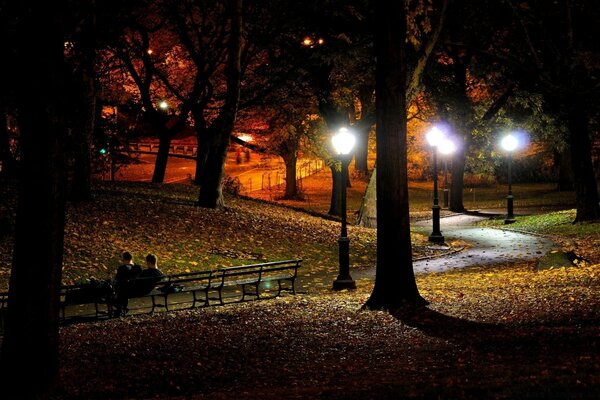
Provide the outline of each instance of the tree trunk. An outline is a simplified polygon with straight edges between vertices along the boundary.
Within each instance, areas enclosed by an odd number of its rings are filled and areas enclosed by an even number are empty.
[[[396,309],[408,305],[424,305],[428,303],[418,293],[413,269],[410,230],[407,166],[406,72],[405,44],[406,36],[406,16],[403,2],[391,2],[384,0],[377,0],[376,5],[376,37],[375,41],[377,62],[376,68],[377,162],[378,169],[376,186],[377,196],[377,260],[375,286],[371,295],[363,307],[371,309]]]
[[[456,212],[463,212],[465,209],[463,201],[464,177],[466,158],[466,150],[464,138],[463,143],[458,145],[451,164],[451,176],[449,210]]]
[[[571,161],[571,154],[567,145],[564,149],[560,151],[556,150],[554,155],[555,169],[558,177],[557,186],[557,191],[570,191],[574,189],[573,176]]]
[[[194,116],[194,120],[197,143],[197,151],[195,163],[194,185],[200,185],[202,181],[204,172],[205,172],[209,149],[208,140],[209,135],[206,128],[206,122],[202,115]]]
[[[5,110],[2,110],[0,117],[0,164],[1,168],[0,173],[7,176],[12,175],[15,169],[16,162],[10,148],[9,138],[8,121],[8,116]]]
[[[334,162],[329,165],[332,175],[332,188],[331,195],[330,208],[328,212],[329,215],[338,216],[342,216],[341,204],[340,181],[341,177],[340,162]]]
[[[361,118],[354,126],[357,141],[355,148],[355,164],[354,169],[360,174],[367,177],[369,173],[368,166],[368,145],[369,135],[373,122],[373,117],[375,112],[372,98],[373,90],[372,86],[361,87],[359,91],[359,98],[361,105]]]
[[[575,222],[591,221],[600,219],[600,208],[598,192],[592,161],[591,144],[588,127],[588,120],[586,110],[586,106],[581,98],[572,98],[568,105],[568,123],[572,165],[574,174],[574,184],[576,196],[576,200],[577,212]]]
[[[96,107],[96,94],[93,73],[93,60],[82,67],[81,76],[77,78],[81,80],[79,87],[81,92],[76,94],[82,100],[78,107],[78,115],[75,116],[75,141],[73,173],[73,179],[71,183],[70,198],[73,201],[87,201],[91,199],[91,147],[93,132],[95,127]],[[114,157],[113,153],[110,157]]]
[[[159,137],[159,147],[155,163],[155,166],[152,179],[152,183],[163,183],[166,171],[168,160],[169,153],[172,137],[171,133],[162,131]]]
[[[67,70],[63,62],[64,40],[61,30],[63,23],[58,14],[64,5],[48,2],[33,6],[29,3],[23,6],[19,15],[17,63],[21,72],[17,100],[21,133],[22,158],[13,259],[9,285],[9,298],[1,358],[2,398],[40,398],[58,378],[59,351],[59,298],[62,266],[66,187],[64,149],[66,134],[63,113],[67,108],[63,97],[65,84],[63,73]],[[44,35],[31,35],[35,31]]]
[[[227,84],[227,91],[224,105],[221,113],[213,125],[215,129],[212,144],[208,156],[206,167],[206,171],[202,176],[198,205],[207,208],[224,208],[222,189],[225,162],[231,134],[235,121],[239,104],[241,76],[242,21],[242,0],[229,0],[228,5],[231,17],[231,30],[228,47],[228,59],[226,68]]]
[[[224,201],[222,189],[223,178],[225,174],[224,169],[229,142],[229,135],[225,135],[217,133],[215,136],[215,142],[211,145],[211,149],[208,155],[205,166],[205,170],[202,174],[202,180],[199,194],[198,205],[202,207],[217,209],[224,207]]]
[[[297,162],[297,156],[295,152],[288,153],[283,158],[286,168],[286,175],[285,179],[286,183],[285,192],[284,198],[289,199],[294,199],[298,197],[297,180],[296,182],[297,174],[296,170]]]

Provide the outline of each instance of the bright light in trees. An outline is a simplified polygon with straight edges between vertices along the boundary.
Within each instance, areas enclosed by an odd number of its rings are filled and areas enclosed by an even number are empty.
[[[348,155],[352,150],[355,144],[356,138],[347,128],[343,127],[338,130],[338,133],[332,137],[332,143],[336,154],[341,155]]]
[[[456,151],[456,147],[455,143],[451,140],[447,138],[443,138],[440,143],[438,147],[439,152],[444,155],[448,155],[453,153]]]
[[[159,108],[163,110],[167,110],[169,106],[167,102],[163,100],[159,104]]]
[[[426,138],[430,146],[435,147],[436,147],[440,146],[442,142],[445,138],[445,134],[441,129],[436,126],[434,126],[426,133]]]
[[[309,46],[313,45],[313,40],[309,37],[305,37],[302,42],[303,45],[305,46]]]
[[[239,139],[245,142],[249,142],[253,140],[253,137],[251,135],[247,134],[243,134],[239,136],[238,135],[238,140]]]
[[[511,152],[515,150],[518,147],[519,143],[517,137],[512,134],[507,134],[509,135],[504,136],[501,141],[501,147],[505,150]]]

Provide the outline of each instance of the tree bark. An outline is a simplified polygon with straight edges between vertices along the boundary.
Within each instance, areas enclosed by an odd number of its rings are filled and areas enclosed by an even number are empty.
[[[428,303],[420,296],[416,283],[412,263],[408,194],[406,126],[406,60],[405,51],[406,29],[406,16],[403,2],[389,2],[385,0],[377,0],[376,5],[376,36],[375,41],[377,62],[376,69],[377,161],[378,169],[376,186],[377,196],[377,260],[375,285],[372,294],[363,307],[371,309],[397,309],[404,306],[421,306]]]
[[[1,169],[0,174],[7,176],[11,175],[15,171],[16,163],[15,159],[11,151],[9,139],[8,118],[7,112],[3,109],[0,115],[0,161]]]
[[[168,160],[170,147],[172,139],[172,134],[169,132],[161,132],[159,135],[159,146],[154,169],[152,180],[153,183],[163,183],[166,171]]]
[[[373,87],[369,85],[370,86],[362,87],[359,91],[359,98],[361,105],[361,118],[354,126],[357,140],[355,148],[355,162],[354,169],[360,174],[367,177],[369,173],[368,166],[368,146],[369,134],[374,121],[374,103],[372,99],[373,95]]]
[[[586,105],[583,99],[574,96],[568,104],[568,124],[571,154],[571,161],[574,173],[574,184],[576,196],[577,214],[574,222],[592,221],[600,219],[600,209],[599,198],[592,160],[591,143],[588,127],[588,120],[586,110]]]
[[[332,176],[332,191],[330,204],[330,208],[328,212],[329,215],[338,216],[342,216],[341,204],[340,181],[341,177],[340,168],[340,162],[332,162],[329,166],[331,170]]]
[[[298,197],[297,180],[296,182],[297,176],[296,168],[297,166],[297,157],[295,151],[282,157],[284,161],[286,168],[286,175],[285,179],[286,183],[284,198],[289,199],[294,199]]]
[[[227,82],[227,89],[225,101],[222,111],[214,124],[216,129],[208,155],[205,173],[201,182],[198,205],[207,208],[220,208],[224,207],[222,188],[226,156],[229,145],[229,139],[235,123],[239,103],[241,76],[242,23],[242,0],[229,0],[228,4],[230,8],[231,22],[231,29],[228,47],[228,58],[226,70]]]
[[[557,191],[570,191],[574,189],[574,181],[571,163],[571,154],[567,146],[564,150],[555,150],[554,159],[555,166],[555,170],[557,175]]]
[[[22,153],[13,263],[10,277],[6,327],[2,344],[0,375],[3,379],[2,398],[40,398],[57,379],[59,362],[58,345],[59,298],[62,267],[66,188],[64,146],[66,135],[63,113],[67,108],[64,100],[65,86],[63,53],[64,49],[63,22],[60,15],[64,2],[23,4],[20,10],[17,37],[18,53],[16,61],[21,71],[17,101],[21,131],[20,141]],[[35,31],[44,35],[31,35]],[[23,384],[24,376],[28,381]]]
[[[464,176],[467,150],[466,145],[467,142],[464,138],[464,136],[457,136],[457,139],[462,140],[462,143],[458,145],[451,164],[451,181],[450,188],[449,211],[460,212],[465,211],[463,200],[464,186]]]
[[[93,132],[95,128],[96,106],[96,93],[93,72],[93,60],[85,60],[81,68],[80,76],[75,78],[80,80],[79,85],[80,93],[76,93],[82,102],[78,105],[78,115],[75,116],[75,124],[74,129],[75,141],[73,174],[73,179],[71,183],[70,200],[75,201],[87,201],[91,199],[91,147]]]

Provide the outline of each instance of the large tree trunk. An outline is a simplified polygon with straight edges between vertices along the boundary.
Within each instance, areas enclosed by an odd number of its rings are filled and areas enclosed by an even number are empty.
[[[19,84],[17,103],[21,133],[22,158],[13,261],[9,285],[9,302],[1,356],[2,398],[28,399],[39,398],[58,378],[59,310],[59,298],[62,266],[66,183],[65,175],[64,144],[66,136],[62,114],[67,108],[63,98],[65,89],[63,73],[66,69],[63,62],[64,40],[61,30],[63,23],[58,12],[65,6],[56,2],[28,3],[21,8],[18,33],[18,54],[17,61],[23,79]],[[44,32],[33,36],[31,32]]]
[[[376,186],[377,196],[377,260],[375,285],[372,294],[363,307],[373,309],[396,309],[406,305],[423,305],[427,304],[418,291],[413,270],[410,231],[407,166],[406,117],[406,60],[405,56],[406,22],[404,3],[376,0],[376,50],[377,64],[376,68],[377,162],[378,169]]]
[[[297,165],[297,156],[295,151],[290,153],[281,158],[283,158],[286,168],[286,174],[285,178],[286,184],[284,198],[289,199],[294,199],[298,197],[297,180],[297,173],[296,169]]]
[[[328,213],[329,215],[338,216],[342,216],[341,204],[340,181],[341,177],[340,162],[334,162],[329,165],[332,175],[332,188],[330,206]]]
[[[13,174],[16,166],[16,162],[10,148],[8,124],[8,116],[6,111],[3,108],[0,114],[0,164],[1,168],[0,173],[7,176]]]
[[[195,164],[194,185],[200,185],[202,181],[204,172],[205,172],[209,149],[208,140],[209,135],[206,129],[206,122],[203,116],[199,113],[201,115],[194,115],[194,121],[197,143],[197,150]]]
[[[152,183],[163,183],[166,171],[168,160],[169,152],[171,144],[172,136],[170,132],[162,132],[159,137],[159,147],[155,163],[155,166],[152,179]]]
[[[568,123],[572,165],[574,173],[574,182],[576,197],[577,212],[575,222],[591,221],[600,219],[600,208],[598,192],[592,161],[591,144],[588,127],[588,120],[586,112],[586,106],[580,98],[576,97],[571,100],[568,105]]]
[[[73,201],[86,201],[91,199],[91,147],[93,132],[95,127],[96,107],[96,94],[93,73],[93,60],[85,60],[80,73],[82,75],[75,79],[80,79],[79,85],[81,92],[77,94],[81,101],[78,107],[78,113],[75,117],[74,135],[75,145],[74,154],[73,179],[71,183],[70,198]],[[110,157],[114,157],[113,153]]]
[[[574,189],[574,180],[571,163],[571,154],[567,145],[562,151],[555,150],[554,157],[554,168],[557,175],[557,191],[570,191]]]
[[[451,167],[451,176],[449,210],[456,212],[461,212],[465,211],[464,203],[463,202],[464,176],[466,160],[466,150],[467,152],[466,144],[467,142],[461,137],[457,137],[457,139],[461,139],[462,143],[458,144],[457,148],[452,160]]]
[[[229,0],[228,4],[230,8],[231,22],[231,30],[228,47],[228,58],[226,71],[227,79],[227,90],[225,102],[222,112],[214,123],[216,128],[213,139],[201,185],[198,202],[198,206],[209,208],[220,208],[224,206],[222,188],[226,156],[229,145],[229,140],[235,121],[239,104],[241,76],[242,21],[242,0]]]
[[[215,136],[215,142],[212,143],[210,152],[209,152],[205,166],[205,170],[202,174],[202,180],[199,194],[198,205],[202,207],[218,209],[224,207],[224,201],[222,189],[223,178],[225,174],[224,169],[229,142],[229,136],[218,132]]]
[[[374,113],[373,90],[372,86],[361,87],[359,91],[359,98],[361,105],[361,119],[356,123],[354,127],[356,135],[355,158],[355,164],[354,169],[360,174],[364,176],[368,176],[368,143],[369,135],[373,122]]]

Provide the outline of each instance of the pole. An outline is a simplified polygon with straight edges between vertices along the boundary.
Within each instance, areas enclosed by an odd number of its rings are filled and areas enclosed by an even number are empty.
[[[512,176],[511,178],[512,173],[511,169],[512,159],[512,154],[513,153],[509,152],[508,157],[508,184],[507,207],[507,216],[504,222],[507,224],[514,223],[515,219],[513,211],[513,205],[512,182]]]
[[[445,157],[444,160],[444,175],[445,173],[444,181],[443,196],[443,200],[444,208],[448,208],[449,204],[449,199],[448,178],[447,157]]]
[[[349,154],[340,156],[341,166],[341,176],[340,180],[341,200],[341,234],[338,241],[339,247],[339,275],[333,283],[333,290],[350,289],[356,289],[356,283],[350,275],[349,268],[349,239],[347,236],[346,185],[348,169],[350,158]]]
[[[433,224],[433,230],[429,238],[429,242],[439,243],[444,243],[444,238],[440,230],[440,210],[438,194],[437,177],[437,148],[435,145],[433,148],[433,170],[434,194],[432,210]]]

